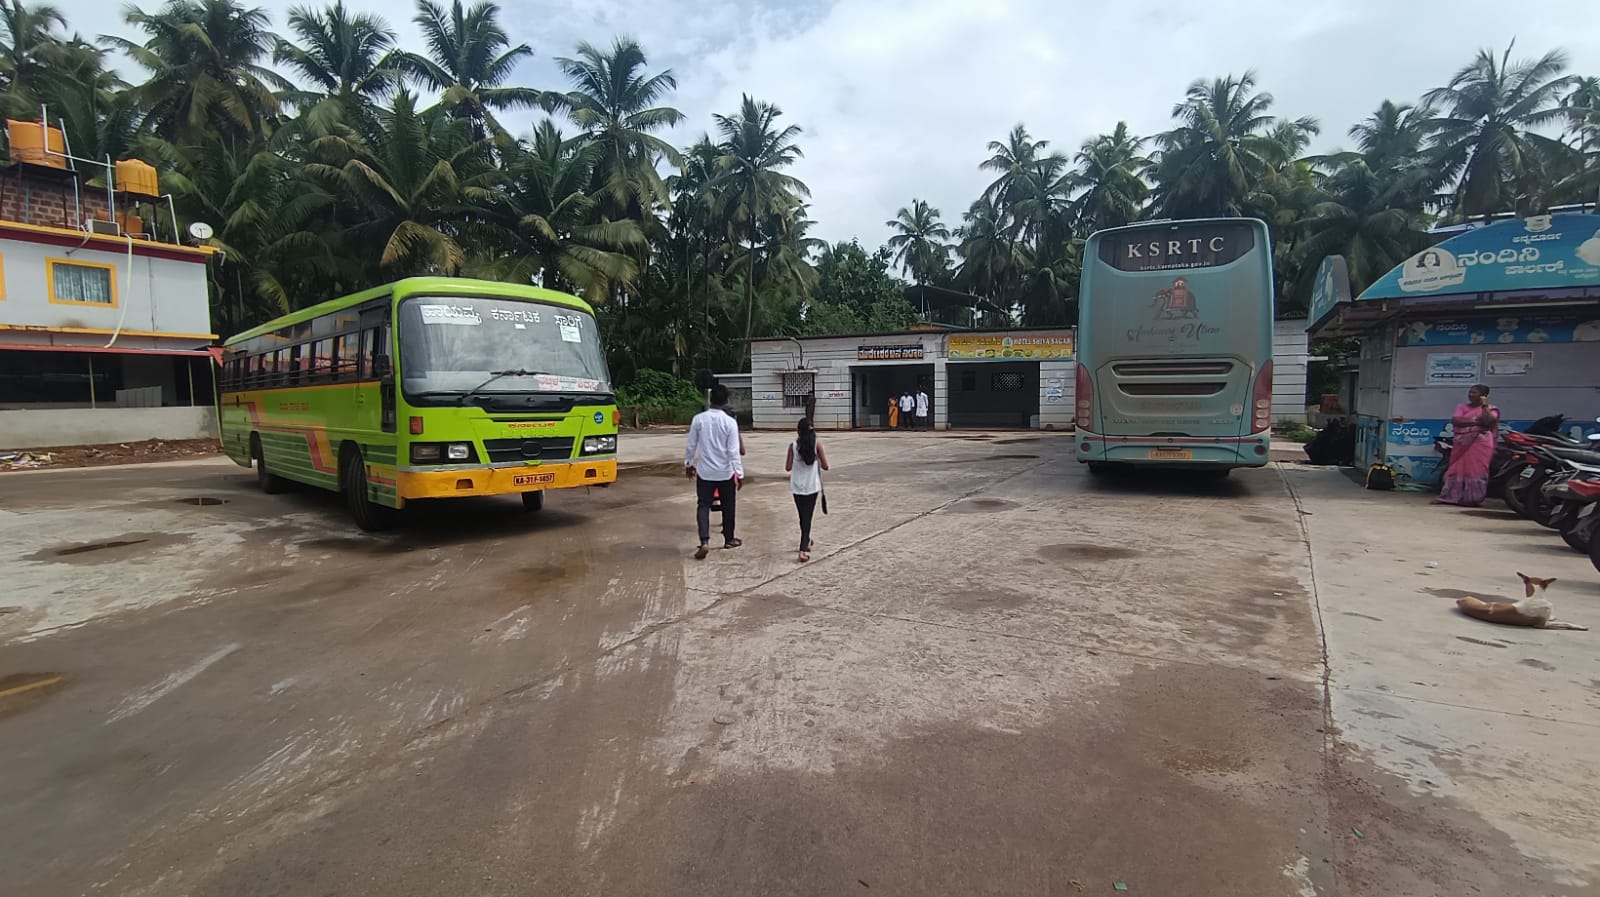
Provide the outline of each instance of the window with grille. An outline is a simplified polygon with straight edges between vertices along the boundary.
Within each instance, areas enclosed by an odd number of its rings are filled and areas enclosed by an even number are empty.
[[[1025,386],[1025,379],[1023,374],[1019,372],[998,372],[991,375],[991,391],[998,392],[1021,391]]]
[[[802,394],[798,395],[791,395],[786,393],[783,397],[783,407],[788,408],[805,408],[806,395]]]

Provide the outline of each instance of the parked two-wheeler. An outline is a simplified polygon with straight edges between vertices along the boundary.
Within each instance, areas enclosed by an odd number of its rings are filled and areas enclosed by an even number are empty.
[[[1574,550],[1584,554],[1590,554],[1597,529],[1600,529],[1600,515],[1595,512],[1600,503],[1600,474],[1594,475],[1583,474],[1551,487],[1549,491],[1558,508],[1552,515],[1552,523],[1560,532],[1564,541]]]

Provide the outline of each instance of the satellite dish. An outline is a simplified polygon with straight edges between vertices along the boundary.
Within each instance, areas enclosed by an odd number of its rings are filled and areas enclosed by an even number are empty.
[[[189,235],[196,240],[207,240],[212,237],[214,232],[212,227],[208,223],[198,221],[191,224],[188,228]]]

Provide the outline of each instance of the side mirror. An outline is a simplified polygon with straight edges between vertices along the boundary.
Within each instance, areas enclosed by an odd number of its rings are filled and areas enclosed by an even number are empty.
[[[378,355],[373,358],[374,375],[381,380],[390,377],[393,373],[391,360],[389,356],[385,355]]]

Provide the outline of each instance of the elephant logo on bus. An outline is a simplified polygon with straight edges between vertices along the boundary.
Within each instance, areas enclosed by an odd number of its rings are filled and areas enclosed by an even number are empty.
[[[1186,278],[1180,276],[1174,279],[1170,287],[1160,289],[1153,296],[1151,306],[1155,311],[1155,319],[1160,320],[1187,319],[1198,318],[1199,312],[1195,294],[1189,290]]]

